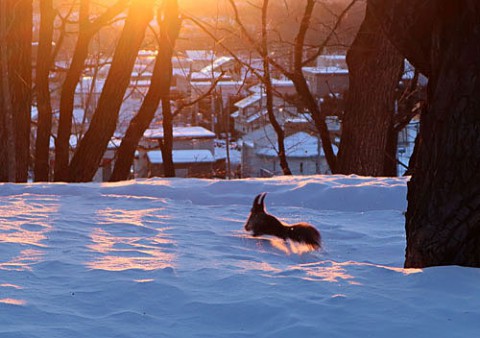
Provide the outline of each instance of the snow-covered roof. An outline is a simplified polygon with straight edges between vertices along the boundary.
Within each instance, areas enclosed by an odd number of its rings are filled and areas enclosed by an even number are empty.
[[[216,88],[220,89],[216,92],[219,93],[221,92],[225,99],[227,95],[232,94],[230,95],[235,95],[242,91],[242,88],[244,84],[242,81],[218,81],[216,84]],[[200,96],[206,93],[212,86],[212,81],[194,81],[190,83],[192,91],[192,98]]]
[[[229,156],[231,164],[240,164],[241,162],[241,151],[237,149],[230,149],[229,152]],[[226,147],[215,147],[215,152],[214,156],[216,160],[225,159],[227,158],[226,149]]]
[[[264,116],[267,115],[267,109],[263,109],[263,110],[252,115],[246,120],[246,123],[251,123]]]
[[[172,71],[172,75],[175,76],[187,77],[189,73],[189,70],[182,68],[173,68]]]
[[[120,145],[122,140],[119,138],[117,138],[113,137],[109,142],[107,146],[107,149],[117,149]],[[77,135],[72,134],[69,139],[69,143],[70,147],[75,149],[79,143],[78,141],[78,137]],[[49,145],[50,149],[55,149],[55,139],[52,137],[50,137]]]
[[[191,127],[173,127],[173,138],[187,138],[191,139],[206,138],[215,138],[215,134],[209,130],[200,126],[195,126]],[[163,127],[155,129],[147,129],[144,134],[144,137],[148,138],[157,139],[162,139],[164,136]]]
[[[206,73],[212,73],[212,71],[215,71],[228,64],[232,61],[235,60],[231,57],[223,56],[214,60],[211,65],[209,65],[205,67],[201,70],[201,72]]]
[[[312,120],[311,116],[307,115],[302,115],[304,116],[291,117],[286,119],[285,122],[286,123],[294,123],[292,124],[299,123],[308,123],[312,122]]]
[[[327,54],[323,55],[320,55],[317,59],[317,67],[337,67],[346,69],[347,68],[346,59],[346,55],[344,54]]]
[[[312,74],[316,75],[317,74],[348,74],[348,69],[335,66],[330,66],[332,67],[304,67],[302,68],[303,72]]]
[[[141,49],[140,51],[139,49],[138,56],[141,57],[147,57],[154,56],[158,55],[158,51],[156,50],[151,50]]]
[[[210,80],[218,78],[222,76],[222,73],[220,72],[193,72],[191,75],[191,80],[194,81]]]
[[[96,93],[101,93],[105,84],[106,79],[98,77],[95,78],[91,76],[83,76],[77,85],[76,89],[76,93],[82,93],[86,94],[91,92],[92,85],[94,88],[93,92]]]
[[[182,164],[191,163],[214,163],[215,159],[212,153],[208,150],[205,150],[173,150],[172,153],[174,163]],[[162,154],[160,150],[156,150],[154,151],[149,151],[147,154],[150,163],[155,164],[162,164],[163,162]]]
[[[296,91],[293,82],[289,80],[277,79],[272,79],[272,86],[275,90],[280,91],[290,90],[292,92]],[[262,84],[257,84],[252,86],[248,89],[251,93],[265,93],[265,86]]]
[[[188,58],[195,61],[202,60],[211,60],[215,59],[215,55],[213,51],[209,50],[188,50],[184,52]]]
[[[230,115],[233,119],[234,117],[234,119],[239,117],[240,116],[240,112],[238,110],[236,111]]]
[[[131,78],[134,80],[139,77],[148,78],[152,77],[153,73],[149,71],[133,71],[131,74]]]
[[[260,94],[255,93],[239,101],[234,104],[235,106],[241,109],[245,108],[257,102],[261,99],[262,95]]]

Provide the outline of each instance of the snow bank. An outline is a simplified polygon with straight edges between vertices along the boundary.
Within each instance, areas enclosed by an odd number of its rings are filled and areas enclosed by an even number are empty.
[[[447,267],[418,270],[402,270],[405,246],[404,221],[406,179],[379,179],[350,176],[320,176],[227,181],[160,179],[112,184],[0,184],[0,337],[347,337],[475,337],[479,331],[479,298],[475,297],[480,273],[478,269]],[[255,194],[267,191],[266,203],[269,211],[287,222],[306,221],[317,227],[323,235],[323,250],[308,253],[304,247],[272,238],[252,238],[242,230]]]

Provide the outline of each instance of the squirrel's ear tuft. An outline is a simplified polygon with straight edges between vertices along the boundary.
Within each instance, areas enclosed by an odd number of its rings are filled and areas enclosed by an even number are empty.
[[[265,208],[264,204],[264,200],[267,194],[266,192],[265,192],[261,194],[259,201],[259,205],[261,208],[261,210],[264,210]]]
[[[265,198],[266,192],[259,194],[254,199],[251,211],[254,212],[259,212],[264,211],[264,207],[263,200]]]

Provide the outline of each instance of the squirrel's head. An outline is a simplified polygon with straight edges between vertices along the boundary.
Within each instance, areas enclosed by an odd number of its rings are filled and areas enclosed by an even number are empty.
[[[250,214],[245,225],[245,230],[250,231],[252,231],[255,226],[255,222],[264,215],[267,213],[265,211],[264,200],[267,193],[264,192],[256,196],[253,202],[253,203]]]

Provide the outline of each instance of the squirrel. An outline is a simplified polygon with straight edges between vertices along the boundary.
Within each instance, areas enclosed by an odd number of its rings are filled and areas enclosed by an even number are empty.
[[[295,242],[304,243],[314,249],[319,249],[321,246],[321,236],[318,230],[310,224],[302,222],[290,225],[283,223],[276,218],[265,211],[264,200],[267,193],[264,192],[256,196],[253,202],[252,208],[244,227],[246,231],[251,231],[253,236],[270,235],[278,237],[284,240],[290,239]]]

